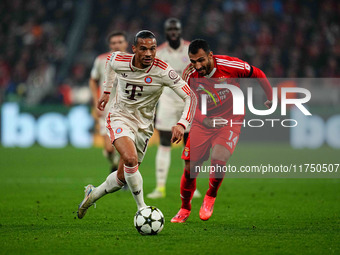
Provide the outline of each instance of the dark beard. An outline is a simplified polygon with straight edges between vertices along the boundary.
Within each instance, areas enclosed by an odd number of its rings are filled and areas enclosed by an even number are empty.
[[[180,47],[180,43],[181,41],[179,36],[177,40],[171,40],[167,35],[167,41],[168,41],[171,48],[176,49]]]
[[[206,73],[205,76],[210,74],[211,73],[213,68],[212,67],[212,62],[210,61],[209,60],[205,69]]]

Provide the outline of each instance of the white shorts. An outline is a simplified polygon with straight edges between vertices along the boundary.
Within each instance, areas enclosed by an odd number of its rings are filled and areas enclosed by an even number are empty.
[[[153,128],[151,127],[148,129],[140,129],[137,125],[129,124],[128,123],[132,122],[124,118],[114,119],[107,117],[106,123],[106,127],[107,133],[110,138],[112,145],[116,139],[126,136],[130,138],[135,144],[138,158],[138,162],[141,163],[145,155],[147,148],[148,143],[153,133]]]
[[[176,125],[177,123],[180,119],[182,115],[183,109],[184,111],[184,106],[183,104],[177,105],[170,104],[165,100],[159,100],[158,106],[156,114],[156,121],[155,126],[157,130],[164,131],[171,131],[172,126]],[[189,132],[189,128],[188,126],[185,132]]]

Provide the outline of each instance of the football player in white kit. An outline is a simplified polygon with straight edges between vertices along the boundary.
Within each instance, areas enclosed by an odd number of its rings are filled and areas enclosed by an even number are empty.
[[[159,131],[160,139],[160,144],[157,151],[156,158],[156,187],[153,192],[148,194],[147,197],[153,199],[166,197],[166,182],[171,160],[171,127],[176,124],[182,113],[184,105],[183,101],[172,89],[165,87],[163,93],[159,100],[156,115],[156,119],[155,128]],[[182,29],[181,22],[175,18],[168,18],[164,24],[164,28],[167,41],[160,45],[157,49],[157,56],[172,66],[177,73],[181,75],[190,62],[188,55],[188,47],[190,42],[181,38]],[[189,130],[187,128],[184,138],[184,143],[185,145]],[[200,197],[200,193],[196,190],[193,197]]]
[[[153,132],[153,125],[156,105],[162,92],[164,87],[169,87],[174,90],[176,94],[182,98],[185,103],[183,108],[183,112],[177,124],[172,127],[172,133],[171,142],[180,142],[183,137],[185,129],[189,126],[193,119],[197,101],[196,97],[187,84],[167,63],[155,57],[157,44],[153,32],[144,30],[137,33],[134,39],[133,50],[134,54],[118,52],[113,52],[108,56],[106,66],[106,78],[104,82],[104,92],[98,102],[98,109],[103,110],[108,102],[115,78],[117,75],[118,82],[116,90],[116,94],[107,119],[107,131],[112,143],[121,156],[119,164],[118,171],[111,173],[103,183],[97,187],[90,184],[85,187],[85,197],[79,206],[77,214],[80,219],[84,217],[88,209],[97,200],[106,194],[120,190],[123,185],[127,183],[136,202],[138,209],[145,207],[143,192],[143,180],[138,168],[144,157],[147,147],[148,142]]]
[[[89,85],[92,95],[93,100],[93,104],[95,108],[93,113],[96,121],[98,121],[99,127],[99,132],[102,137],[103,135],[104,143],[104,148],[103,152],[109,161],[111,166],[111,172],[117,170],[118,166],[119,157],[118,153],[116,153],[106,132],[106,128],[105,121],[107,114],[108,116],[109,106],[103,112],[98,110],[96,106],[98,101],[98,89],[100,86],[100,94],[103,93],[103,86],[105,70],[105,65],[107,57],[109,52],[100,55],[95,59],[93,67],[91,73],[89,81]],[[114,31],[108,35],[107,39],[110,51],[117,51],[126,52],[128,45],[127,38],[125,33],[120,31]],[[109,105],[110,105],[115,94],[115,89],[114,87],[110,97]]]

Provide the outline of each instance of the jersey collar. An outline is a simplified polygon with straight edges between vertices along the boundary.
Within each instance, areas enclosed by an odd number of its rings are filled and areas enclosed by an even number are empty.
[[[138,71],[148,73],[150,71],[154,64],[154,60],[150,66],[143,69],[138,68],[134,66],[133,65],[133,61],[135,57],[135,56],[134,54],[129,63],[129,66],[132,72]]]

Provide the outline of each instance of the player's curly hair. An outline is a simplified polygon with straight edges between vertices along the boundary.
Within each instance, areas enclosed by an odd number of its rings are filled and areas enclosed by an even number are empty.
[[[188,52],[192,54],[198,54],[196,53],[200,50],[198,49],[203,49],[208,55],[211,50],[209,44],[203,39],[196,39],[192,41],[191,42],[189,46],[188,51]]]
[[[140,31],[135,35],[133,43],[135,47],[136,45],[137,47],[138,39],[138,38],[147,39],[145,38],[156,39],[155,35],[150,31],[148,30],[143,30],[141,31]]]

